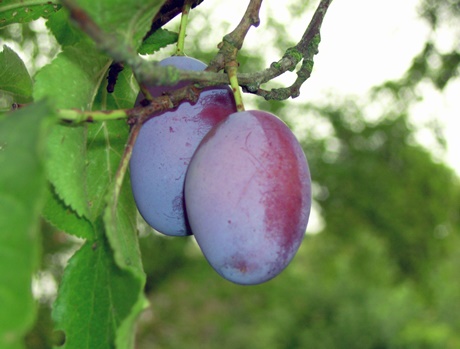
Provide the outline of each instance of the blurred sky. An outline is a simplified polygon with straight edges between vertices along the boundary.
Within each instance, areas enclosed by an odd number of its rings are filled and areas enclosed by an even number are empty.
[[[392,0],[380,1],[358,0],[333,0],[322,26],[322,40],[319,53],[315,59],[315,66],[312,76],[303,86],[299,100],[318,101],[337,95],[351,95],[357,98],[365,97],[370,88],[387,80],[400,78],[411,64],[412,60],[422,49],[430,33],[428,26],[418,15],[417,8],[419,0]],[[417,140],[431,150],[441,160],[445,161],[460,174],[460,138],[458,134],[460,127],[460,81],[449,84],[442,94],[428,86],[421,85],[424,100],[411,109],[411,118],[417,126],[424,126],[435,118],[443,127],[448,145],[447,152],[442,151],[437,145],[431,133],[425,128],[417,133]],[[251,29],[244,44],[243,50],[260,49],[261,42],[269,42],[270,38],[266,31],[267,16],[275,16],[280,21],[284,21],[294,43],[299,39],[311,18],[290,19],[287,9],[280,7],[280,2],[264,0],[260,15],[262,23],[259,27]],[[233,2],[227,1],[218,3],[209,1],[201,5],[203,11],[215,6],[212,19],[232,22],[229,29],[233,28],[244,12],[248,1]],[[437,43],[441,40],[447,51],[453,41],[450,32],[446,30],[437,33]],[[266,44],[264,48],[268,64],[281,58]],[[217,38],[225,33],[220,33],[217,28],[209,35]],[[283,4],[296,3],[300,0],[288,0]],[[320,0],[311,2],[316,6]],[[211,43],[217,42],[209,37]],[[290,100],[285,103],[297,103]],[[200,26],[199,20],[194,24]]]

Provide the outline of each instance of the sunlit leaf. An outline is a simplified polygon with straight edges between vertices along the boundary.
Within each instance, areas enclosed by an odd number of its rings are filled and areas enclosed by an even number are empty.
[[[92,46],[86,43],[81,43],[74,46],[67,46],[51,63],[40,70],[35,78],[36,82],[33,96],[36,100],[47,98],[56,108],[76,108],[86,110],[90,109],[110,62],[108,58],[102,55]],[[87,125],[81,126],[56,125],[53,129],[48,140],[48,177],[53,185],[57,194],[62,201],[80,216],[90,217],[88,194],[85,189],[86,179],[86,170],[88,163],[86,156],[86,142],[88,138]]]
[[[174,32],[164,29],[160,28],[154,32],[144,40],[138,51],[141,54],[151,54],[171,44],[176,43],[178,38],[178,34]]]
[[[3,47],[3,52],[0,52],[0,109],[10,109],[12,103],[29,103],[32,99],[32,80],[21,58],[11,49],[5,45]]]

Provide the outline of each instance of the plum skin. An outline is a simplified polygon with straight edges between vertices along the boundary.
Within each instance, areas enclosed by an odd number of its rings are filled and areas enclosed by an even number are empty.
[[[188,169],[185,184],[185,197],[188,219],[198,244],[206,258],[213,268],[226,279],[239,284],[258,284],[269,280],[284,270],[296,253],[304,236],[309,217],[311,205],[311,180],[307,160],[299,143],[291,131],[282,121],[272,114],[260,111],[246,111],[232,114],[216,126],[203,138],[194,155]]]
[[[185,215],[183,192],[186,171],[190,160],[198,144],[209,130],[216,124],[230,114],[236,111],[234,99],[230,89],[226,86],[206,88],[200,95],[196,103],[183,102],[173,110],[154,114],[142,127],[135,143],[130,161],[130,172],[132,192],[138,209],[145,221],[156,230],[166,235],[183,236],[191,234]],[[198,60],[183,56],[172,56],[160,62],[160,65],[172,65],[178,68],[187,70],[204,70],[207,66]],[[160,87],[155,86],[148,90],[155,97],[185,86],[185,81],[174,86]],[[135,105],[140,104],[143,97],[140,93]]]

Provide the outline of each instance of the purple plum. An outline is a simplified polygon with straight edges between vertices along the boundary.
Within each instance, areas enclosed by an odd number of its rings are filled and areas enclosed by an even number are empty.
[[[279,118],[267,112],[259,111],[244,111],[234,113],[214,127],[203,139],[197,149],[189,165],[185,183],[185,198],[187,214],[192,231],[204,255],[213,268],[226,279],[239,284],[257,284],[270,280],[284,270],[296,253],[304,236],[309,217],[311,205],[311,180],[307,160],[299,143],[293,133]]]
[[[230,89],[226,86],[206,88],[200,95],[197,102],[193,105],[186,101],[182,103],[175,109],[153,115],[142,127],[135,144],[130,162],[130,172],[133,195],[139,212],[148,224],[161,233],[174,236],[183,236],[191,234],[184,212],[184,201],[183,192],[186,171],[192,156],[199,143],[211,128],[230,114],[236,111],[234,99]],[[193,58],[182,56],[172,56],[160,62],[162,66],[171,65],[181,69],[201,71],[205,69],[205,64]],[[185,86],[187,82],[182,82],[175,86],[169,87],[153,87],[148,91],[155,97]],[[141,94],[135,104],[140,103],[143,98]]]

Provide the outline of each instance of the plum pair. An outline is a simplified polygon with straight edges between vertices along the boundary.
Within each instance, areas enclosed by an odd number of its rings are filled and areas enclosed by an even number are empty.
[[[137,206],[144,219],[156,230],[167,235],[181,236],[193,233],[204,255],[213,268],[226,279],[239,284],[258,284],[269,280],[277,275],[289,264],[299,247],[305,232],[311,207],[311,182],[307,160],[299,143],[288,127],[274,115],[261,111],[247,111],[237,112],[231,91],[227,86],[210,88],[203,91],[194,105],[184,102],[175,109],[153,117],[143,125],[133,150],[130,166],[132,189]],[[171,57],[159,63],[163,65],[171,64],[181,69],[203,70],[206,65],[194,59],[186,57]],[[166,92],[167,88],[155,88],[150,91],[154,97]]]

